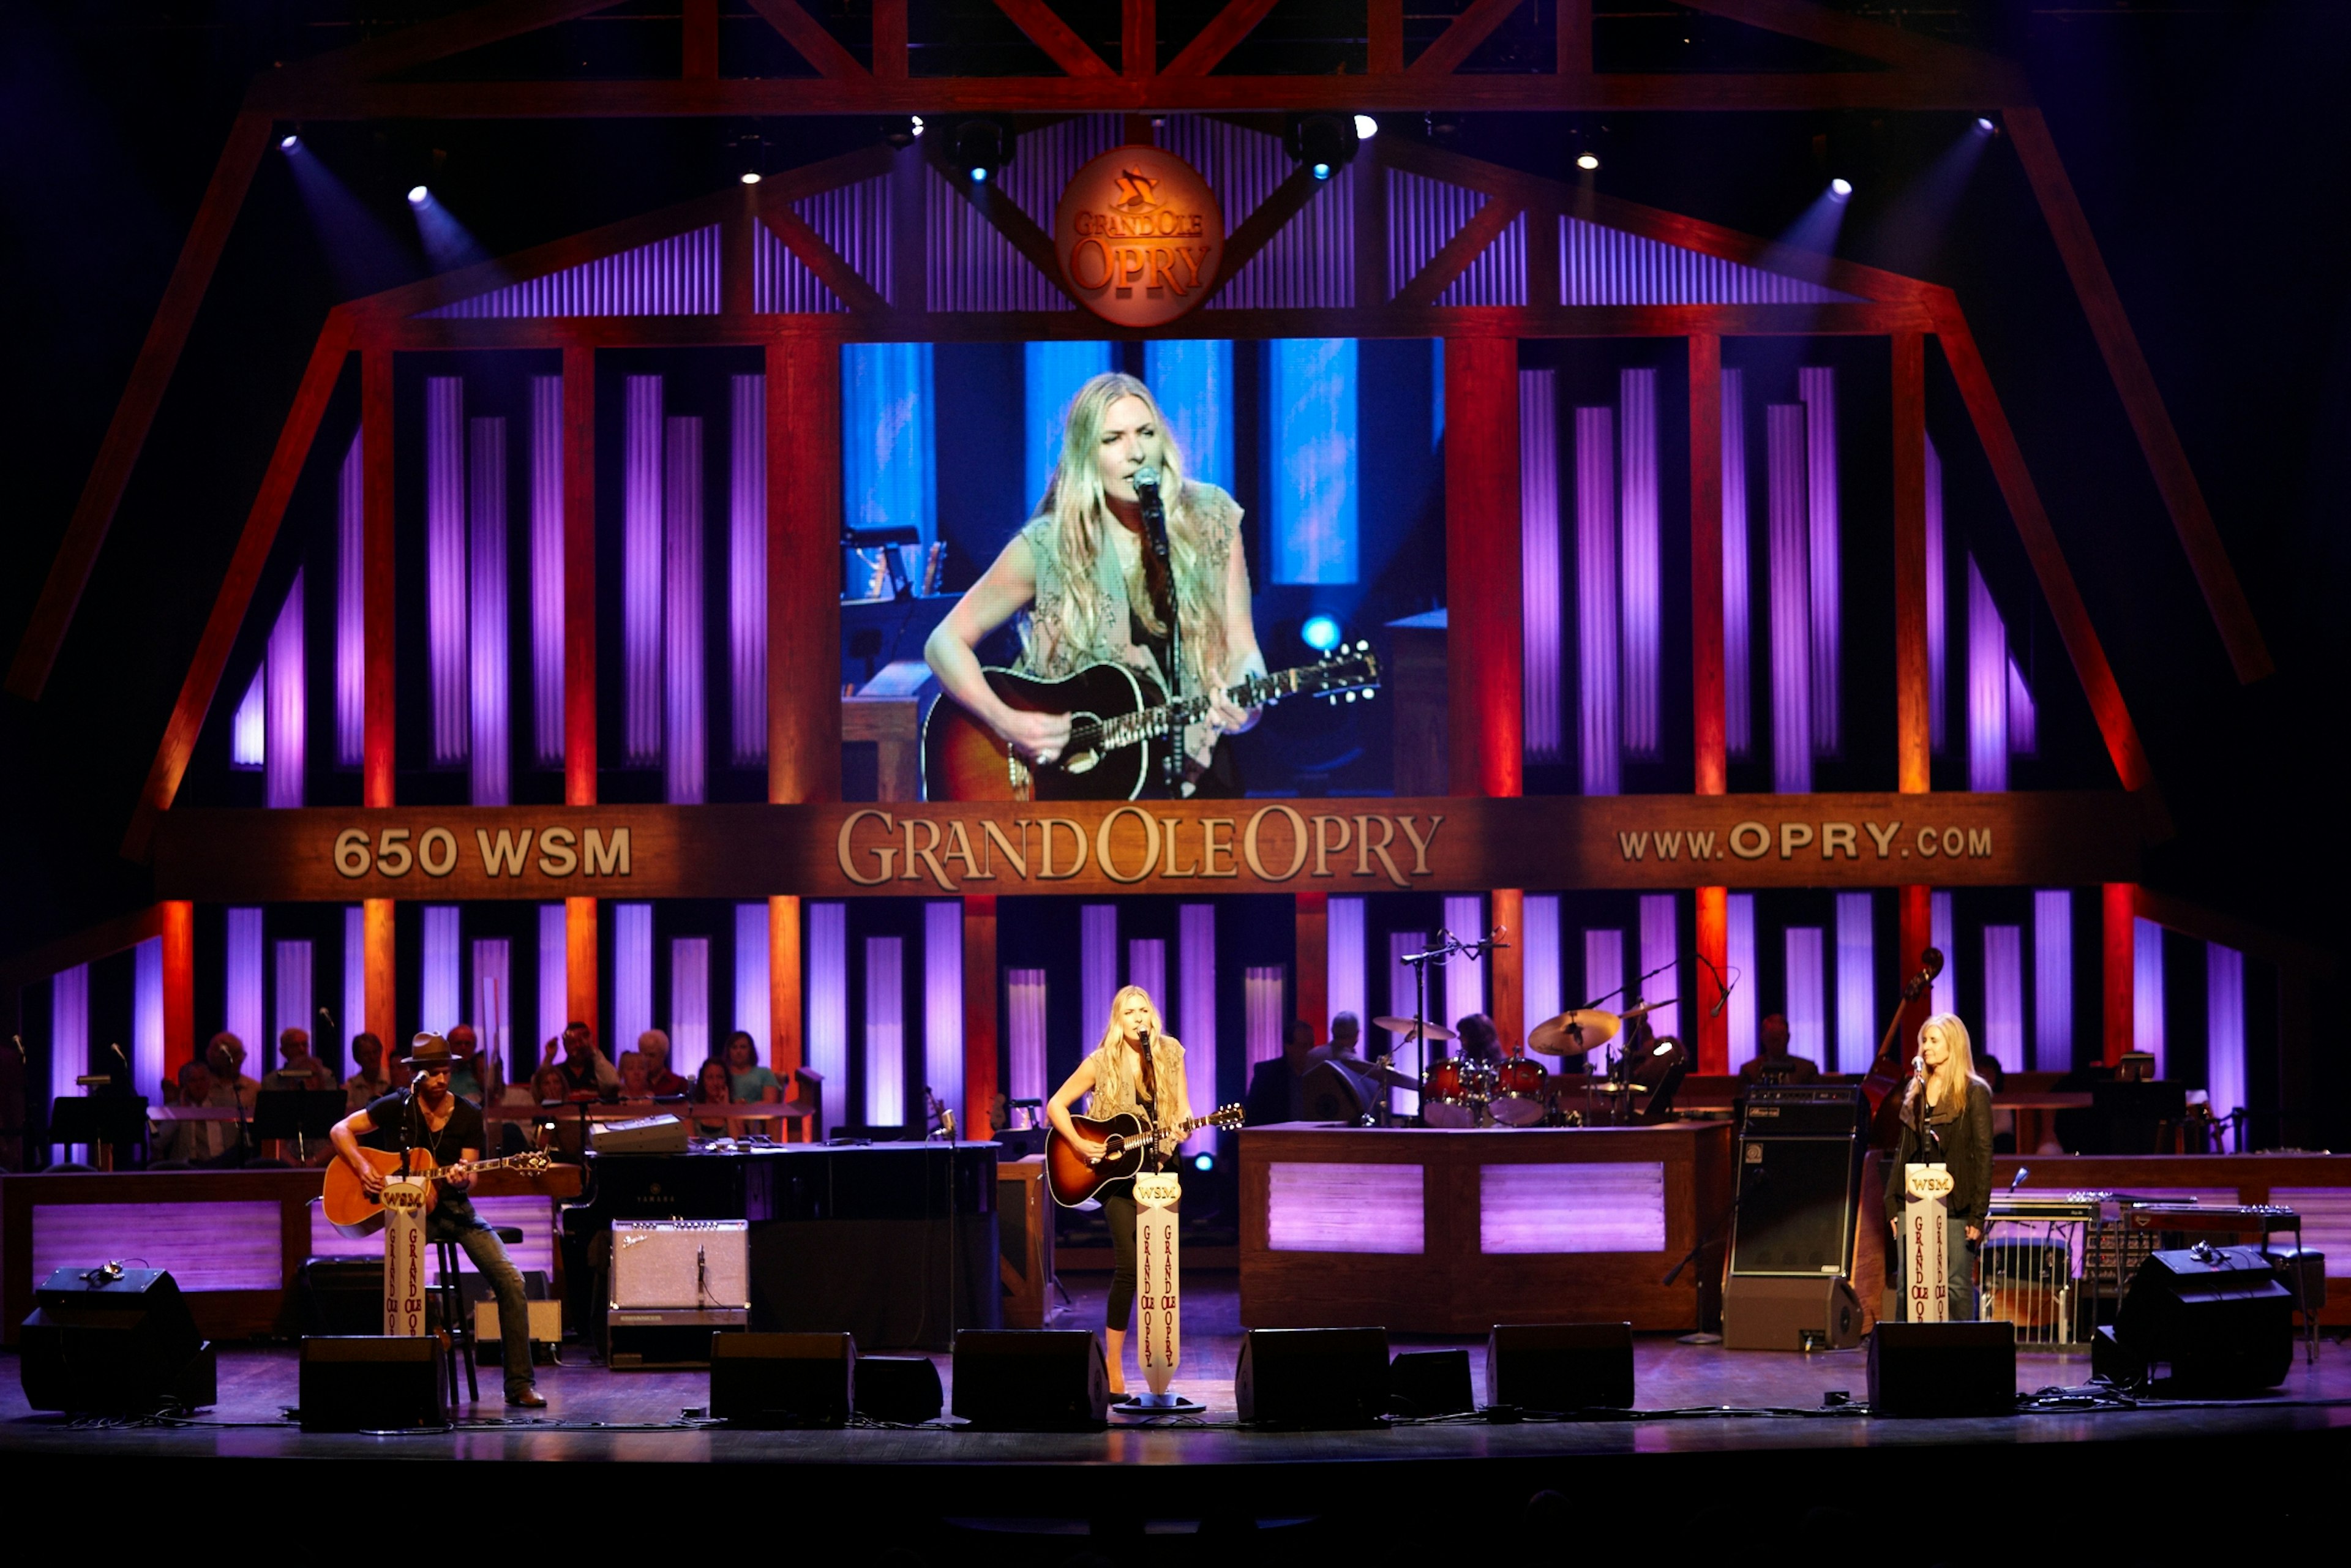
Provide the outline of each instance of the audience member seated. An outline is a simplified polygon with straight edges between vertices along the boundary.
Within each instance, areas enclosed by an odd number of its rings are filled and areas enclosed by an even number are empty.
[[[384,1050],[381,1040],[373,1033],[362,1031],[352,1038],[350,1051],[357,1069],[345,1084],[347,1112],[359,1110],[392,1090],[392,1082],[383,1067]]]
[[[324,1090],[338,1087],[332,1070],[312,1053],[309,1032],[300,1028],[288,1028],[281,1032],[278,1041],[278,1066],[266,1076],[262,1086],[273,1090]]]
[[[393,1092],[403,1091],[412,1086],[415,1076],[413,1066],[404,1056],[394,1056],[387,1065],[386,1071],[390,1091]]]
[[[1330,1050],[1334,1055],[1352,1056],[1359,1054],[1361,1027],[1359,1019],[1353,1011],[1342,1011],[1333,1017],[1331,1022]]]
[[[259,1091],[260,1084],[242,1071],[247,1055],[246,1048],[236,1034],[225,1030],[213,1037],[207,1047],[205,1060],[214,1080],[214,1103],[235,1105],[241,1102],[249,1113],[254,1094]]]
[[[455,1063],[451,1082],[451,1092],[478,1105],[490,1103],[492,1082],[496,1076],[494,1063],[484,1053],[475,1030],[469,1025],[460,1024],[450,1030],[445,1038],[452,1052]]]
[[[617,1065],[621,1076],[620,1099],[627,1103],[650,1102],[653,1096],[649,1076],[649,1059],[643,1051],[632,1051],[622,1053]]]
[[[726,1063],[716,1058],[708,1058],[702,1064],[691,1090],[691,1099],[697,1105],[726,1104],[734,1100],[732,1082]],[[735,1124],[726,1119],[710,1120],[697,1115],[694,1122],[694,1132],[697,1136],[711,1137],[737,1135]]]
[[[576,1020],[568,1024],[560,1039],[560,1059],[550,1058],[545,1065],[555,1065],[565,1076],[568,1098],[590,1100],[601,1098],[605,1088],[617,1088],[621,1081],[617,1068],[604,1057],[594,1042],[592,1031],[588,1024]]]
[[[1305,1113],[1301,1082],[1318,1057],[1312,1043],[1312,1027],[1307,1020],[1292,1019],[1285,1032],[1281,1057],[1259,1063],[1252,1071],[1244,1103],[1244,1124],[1257,1125],[1301,1120]]]
[[[665,1032],[659,1030],[647,1030],[640,1037],[636,1050],[646,1059],[648,1082],[653,1095],[662,1098],[674,1098],[685,1095],[691,1086],[687,1080],[671,1069],[672,1044]]]
[[[231,1121],[176,1120],[166,1124],[152,1142],[151,1169],[207,1167],[233,1163],[238,1137],[238,1125]],[[178,1103],[183,1106],[201,1107],[211,1103],[214,1086],[210,1068],[203,1061],[192,1061],[183,1065],[177,1075]]]
[[[1758,1054],[1741,1066],[1740,1075],[1742,1084],[1758,1082],[1801,1083],[1815,1082],[1821,1075],[1813,1061],[1789,1054],[1790,1027],[1784,1016],[1776,1012],[1761,1019],[1758,1030]]]
[[[729,1036],[726,1049],[726,1064],[729,1074],[734,1102],[741,1103],[778,1103],[785,1098],[782,1083],[772,1071],[757,1061],[758,1045],[749,1032],[738,1030]]]

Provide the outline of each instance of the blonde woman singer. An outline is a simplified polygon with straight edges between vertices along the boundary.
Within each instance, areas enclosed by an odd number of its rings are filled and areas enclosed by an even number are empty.
[[[1975,1072],[1970,1034],[1959,1017],[1946,1013],[1932,1016],[1920,1029],[1914,1074],[1906,1091],[1899,1148],[1888,1169],[1884,1211],[1896,1234],[1896,1252],[1907,1272],[1907,1251],[1901,1244],[1900,1229],[1907,1194],[1904,1166],[1914,1162],[1944,1163],[1954,1184],[1949,1201],[1949,1223],[1964,1230],[1964,1244],[1949,1247],[1947,1288],[1948,1316],[1956,1322],[1976,1318],[1975,1265],[1983,1238],[1991,1184],[1992,1119],[1990,1085]]]

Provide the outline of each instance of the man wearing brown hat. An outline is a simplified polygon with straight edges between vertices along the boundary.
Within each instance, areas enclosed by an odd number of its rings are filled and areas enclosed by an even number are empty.
[[[410,1149],[424,1150],[437,1168],[481,1158],[486,1135],[481,1109],[451,1091],[454,1055],[443,1037],[424,1032],[414,1037],[408,1059],[415,1075],[411,1090],[387,1093],[337,1123],[329,1134],[336,1150],[370,1194],[381,1192],[384,1178],[360,1154],[361,1145],[399,1153]],[[497,1300],[504,1352],[507,1404],[542,1408],[547,1402],[535,1389],[525,1285],[496,1233],[478,1218],[466,1194],[471,1176],[453,1176],[439,1184],[438,1201],[427,1218],[427,1239],[457,1242],[491,1285]]]

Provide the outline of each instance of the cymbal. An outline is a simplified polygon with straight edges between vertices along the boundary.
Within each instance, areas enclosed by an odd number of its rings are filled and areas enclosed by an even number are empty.
[[[1374,1027],[1410,1038],[1417,1033],[1423,1038],[1435,1040],[1452,1040],[1458,1038],[1456,1031],[1434,1021],[1422,1025],[1412,1019],[1383,1016],[1374,1018],[1371,1021]]]
[[[1335,1053],[1327,1046],[1316,1048],[1310,1057],[1316,1061],[1332,1063],[1357,1078],[1382,1086],[1415,1091],[1421,1087],[1420,1081],[1393,1068],[1382,1066],[1379,1062],[1355,1055]]]
[[[1526,1043],[1531,1051],[1556,1056],[1581,1055],[1612,1040],[1622,1027],[1621,1016],[1592,1008],[1567,1011],[1537,1026]]]

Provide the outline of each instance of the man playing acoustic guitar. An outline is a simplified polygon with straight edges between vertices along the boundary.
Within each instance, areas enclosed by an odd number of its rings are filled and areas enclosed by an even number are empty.
[[[454,1053],[442,1037],[423,1032],[414,1037],[409,1059],[416,1075],[410,1090],[384,1094],[335,1124],[329,1134],[334,1149],[371,1196],[381,1193],[385,1176],[361,1154],[362,1145],[400,1154],[417,1148],[428,1153],[436,1167],[478,1160],[485,1143],[485,1120],[479,1108],[451,1091]],[[548,1403],[535,1389],[526,1288],[496,1234],[478,1218],[466,1194],[473,1176],[462,1173],[435,1183],[440,1197],[427,1218],[426,1237],[433,1241],[453,1240],[461,1246],[496,1292],[503,1343],[506,1403],[538,1409]]]

